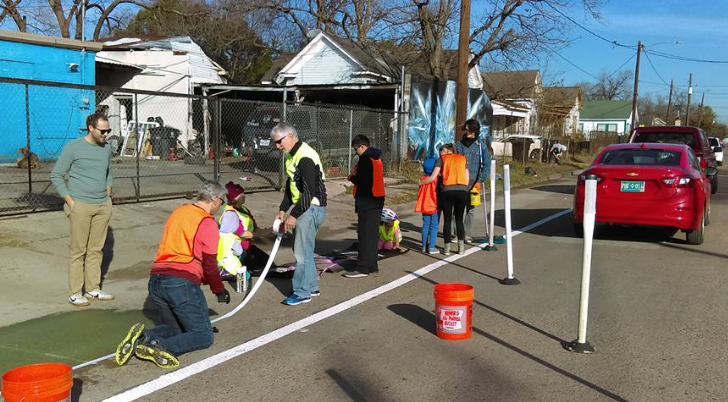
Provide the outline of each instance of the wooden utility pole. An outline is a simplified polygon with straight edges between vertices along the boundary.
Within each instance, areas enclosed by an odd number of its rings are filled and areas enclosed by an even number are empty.
[[[671,79],[670,89],[669,94],[669,98],[667,107],[666,118],[665,123],[666,121],[666,125],[674,125],[674,121],[671,123],[670,119],[671,115],[672,98],[674,85],[674,79]]]
[[[468,91],[469,86],[468,82],[469,68],[468,70],[470,51],[469,45],[470,37],[471,0],[461,0],[460,32],[459,35],[458,60],[458,72],[456,94],[455,140],[462,138],[463,132],[462,127],[466,119],[467,113]]]
[[[703,92],[702,94],[700,106],[698,113],[698,120],[697,127],[700,127],[702,117],[704,102],[705,93]]]
[[[690,108],[692,92],[692,73],[690,73],[689,78],[689,84],[688,93],[687,104],[686,117],[685,124],[686,126],[690,126],[690,119],[689,121],[690,115]]]
[[[642,46],[641,41],[638,41],[635,74],[633,93],[632,112],[631,124],[630,129],[630,133],[634,130],[636,125],[637,120],[638,91],[638,87],[640,67],[640,59]]]

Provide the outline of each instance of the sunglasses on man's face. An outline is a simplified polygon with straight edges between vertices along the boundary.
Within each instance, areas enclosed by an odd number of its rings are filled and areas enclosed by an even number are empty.
[[[287,136],[285,136],[279,139],[274,141],[274,142],[276,145],[280,145],[282,142]]]
[[[99,130],[101,134],[107,134],[111,133],[112,129],[102,129],[104,130]]]

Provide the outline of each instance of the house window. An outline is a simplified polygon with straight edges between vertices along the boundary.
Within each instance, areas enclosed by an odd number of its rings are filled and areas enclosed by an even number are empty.
[[[617,132],[617,124],[597,124],[597,131],[602,132]]]

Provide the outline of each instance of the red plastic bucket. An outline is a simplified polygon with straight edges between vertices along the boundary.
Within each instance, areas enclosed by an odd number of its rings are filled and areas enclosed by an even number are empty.
[[[6,402],[65,402],[70,401],[71,391],[73,384],[72,368],[66,364],[58,363],[44,363],[18,367],[3,374],[2,379],[2,395]]]
[[[470,338],[472,331],[472,306],[474,298],[474,291],[472,286],[466,284],[450,283],[439,284],[434,286],[434,293],[436,305],[436,333],[439,338],[449,340],[461,340]]]

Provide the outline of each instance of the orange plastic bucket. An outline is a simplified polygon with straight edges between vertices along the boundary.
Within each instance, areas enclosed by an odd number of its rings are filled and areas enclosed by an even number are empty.
[[[436,333],[439,338],[449,340],[461,340],[470,338],[472,331],[472,306],[474,298],[474,291],[472,286],[466,284],[450,283],[439,284],[434,286],[434,293],[436,305]]]
[[[44,363],[18,367],[3,374],[2,379],[2,395],[6,402],[65,402],[70,401],[71,391],[73,384],[72,368],[66,364],[58,363]]]

